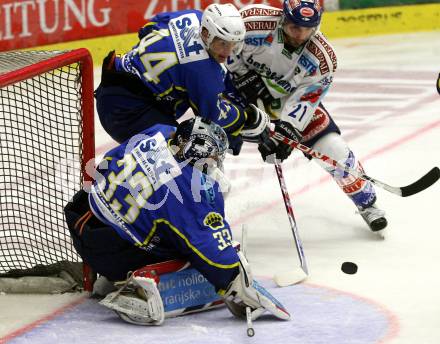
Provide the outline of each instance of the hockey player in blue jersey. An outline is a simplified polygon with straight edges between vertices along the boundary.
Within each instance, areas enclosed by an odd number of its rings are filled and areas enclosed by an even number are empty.
[[[222,175],[218,169],[224,158],[228,145],[226,133],[220,126],[206,119],[198,117],[184,121],[176,127],[159,124],[144,130],[106,154],[96,170],[95,179],[88,194],[83,190],[77,193],[65,209],[66,218],[75,248],[84,261],[95,271],[110,281],[125,280],[129,272],[134,272],[121,288],[108,296],[103,304],[116,311],[125,320],[140,324],[161,324],[164,318],[164,308],[158,292],[155,276],[142,273],[142,267],[177,259],[186,261],[209,281],[235,315],[244,315],[247,306],[252,309],[254,319],[267,310],[281,319],[289,319],[289,314],[266,290],[253,280],[245,257],[233,245],[231,230],[225,218],[222,190]],[[140,289],[142,293],[127,293],[127,289]]]
[[[139,32],[140,41],[132,50],[121,56],[117,56],[112,51],[103,62],[101,83],[95,93],[97,109],[102,126],[113,139],[120,143],[146,128],[158,123],[176,126],[178,120],[190,107],[196,115],[201,115],[217,123],[226,131],[234,154],[238,154],[241,144],[239,133],[246,120],[246,112],[223,96],[225,73],[222,66],[229,55],[239,53],[243,43],[245,28],[238,10],[231,4],[211,4],[202,12],[195,10],[161,13],[152,18]]]

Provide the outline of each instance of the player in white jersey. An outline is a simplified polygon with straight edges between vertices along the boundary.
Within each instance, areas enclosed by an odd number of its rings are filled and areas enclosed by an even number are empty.
[[[275,124],[275,130],[290,139],[294,139],[334,159],[361,170],[361,165],[340,135],[340,130],[323,105],[322,101],[332,82],[333,75],[337,68],[337,58],[332,46],[319,30],[323,10],[318,0],[284,0],[283,9],[260,5],[253,5],[245,7],[240,11],[246,27],[245,43],[240,55],[229,59],[226,67],[231,73],[235,87],[244,97],[248,103],[256,104],[257,99],[261,99],[267,112]],[[317,160],[333,177],[346,195],[354,202],[363,218],[373,232],[381,232],[387,225],[385,213],[376,206],[376,193],[371,183],[335,169],[322,162]],[[265,161],[273,162],[274,158],[282,161],[290,155],[292,148],[272,137],[260,138],[259,151]]]

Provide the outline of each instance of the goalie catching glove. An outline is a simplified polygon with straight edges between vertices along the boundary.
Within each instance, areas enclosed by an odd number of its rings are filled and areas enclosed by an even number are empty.
[[[276,317],[283,320],[290,320],[290,315],[280,302],[273,297],[265,288],[258,284],[258,282],[253,279],[249,265],[245,257],[242,252],[237,251],[240,261],[239,273],[229,286],[223,296],[226,305],[233,315],[242,318],[246,318],[246,308],[250,306],[251,310],[252,320],[255,320],[267,311],[274,315]]]
[[[271,163],[276,163],[275,159],[282,162],[289,157],[293,149],[290,145],[286,144],[280,140],[270,134],[268,128],[265,133],[260,136],[260,143],[258,149],[264,161]],[[278,121],[275,125],[274,131],[289,139],[299,142],[301,141],[302,137],[299,131],[292,126],[289,122],[283,121]]]

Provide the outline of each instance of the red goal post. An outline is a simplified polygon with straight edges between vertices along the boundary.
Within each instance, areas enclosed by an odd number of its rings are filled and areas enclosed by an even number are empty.
[[[0,277],[35,276],[40,274],[50,276],[59,274],[60,270],[69,272],[74,278],[76,268],[83,265],[73,246],[64,218],[63,208],[76,191],[80,190],[92,178],[90,169],[85,170],[87,164],[92,167],[95,150],[94,134],[93,65],[91,56],[86,48],[69,51],[16,51],[0,53]],[[93,275],[85,265],[80,275],[85,290],[91,290]]]

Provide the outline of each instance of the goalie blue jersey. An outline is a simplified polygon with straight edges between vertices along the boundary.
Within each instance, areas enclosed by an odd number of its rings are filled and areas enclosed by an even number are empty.
[[[159,260],[182,259],[190,261],[193,267],[200,271],[217,289],[224,289],[238,273],[238,256],[232,245],[231,231],[228,223],[225,219],[223,197],[218,183],[189,164],[177,161],[168,147],[169,136],[176,129],[170,126],[156,125],[135,136],[130,140],[108,152],[97,168],[94,182],[89,195],[90,206],[96,217],[113,228],[122,237]]]
[[[238,133],[247,118],[244,110],[236,106],[221,94],[225,88],[225,71],[221,65],[208,54],[199,35],[200,24],[202,13],[196,10],[188,10],[184,11],[159,13],[139,31],[140,42],[130,51],[115,61],[116,70],[129,72],[138,76],[160,102],[176,114],[176,118],[180,117],[191,107],[196,115],[200,115],[213,121],[221,126],[229,134]]]

